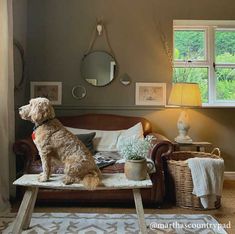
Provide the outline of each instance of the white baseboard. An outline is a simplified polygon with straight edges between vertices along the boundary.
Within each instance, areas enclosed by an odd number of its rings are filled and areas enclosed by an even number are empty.
[[[235,182],[235,171],[225,171],[224,174],[224,180],[234,180]]]

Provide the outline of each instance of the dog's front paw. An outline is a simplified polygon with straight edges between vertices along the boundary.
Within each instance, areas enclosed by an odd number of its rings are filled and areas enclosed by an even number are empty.
[[[64,180],[63,178],[63,182],[66,186],[67,185],[74,183],[74,179],[68,176],[65,176]]]
[[[46,182],[48,179],[48,177],[44,174],[43,173],[39,175],[38,180],[40,182]]]

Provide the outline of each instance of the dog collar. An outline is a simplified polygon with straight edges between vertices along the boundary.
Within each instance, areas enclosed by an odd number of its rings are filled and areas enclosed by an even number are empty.
[[[35,136],[35,132],[34,130],[31,136],[33,141],[34,141],[36,137]]]
[[[51,118],[53,119],[48,119],[44,121],[40,124],[36,126],[36,124],[33,128],[33,132],[39,127],[54,119],[56,118]]]
[[[50,121],[56,118],[51,118],[53,119],[48,119],[44,121],[39,125],[36,126],[36,124],[33,128],[33,131],[31,136],[33,141],[35,140],[36,136],[35,135],[35,131],[36,129],[44,124],[45,124]]]

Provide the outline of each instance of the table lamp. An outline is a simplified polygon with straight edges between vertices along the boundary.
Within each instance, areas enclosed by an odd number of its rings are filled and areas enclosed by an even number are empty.
[[[200,91],[199,87],[197,83],[175,83],[172,88],[169,99],[168,104],[171,105],[175,105],[183,107],[197,107],[201,106],[201,98]],[[181,113],[178,120],[177,125],[179,133],[179,134],[175,139],[176,142],[181,143],[192,143],[192,139],[188,135],[188,131],[190,128],[189,119],[187,111],[184,108]]]

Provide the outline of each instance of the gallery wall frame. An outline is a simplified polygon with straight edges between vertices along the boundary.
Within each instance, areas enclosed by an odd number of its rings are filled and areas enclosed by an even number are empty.
[[[166,83],[146,83],[138,82],[137,84],[136,82],[135,93],[135,104],[137,105],[156,106],[165,106],[166,104]]]
[[[30,82],[30,96],[31,98],[42,97],[48,98],[53,105],[61,105],[62,103],[62,82]]]

